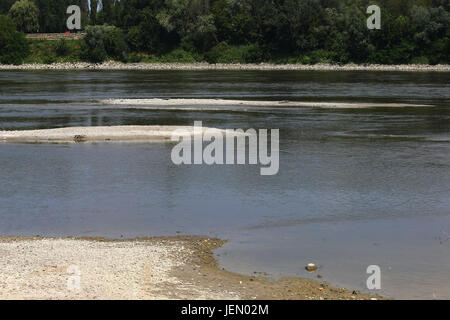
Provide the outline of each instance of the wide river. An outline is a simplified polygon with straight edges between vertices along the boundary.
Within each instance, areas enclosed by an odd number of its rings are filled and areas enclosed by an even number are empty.
[[[366,291],[367,266],[378,265],[381,269],[382,294],[397,298],[450,298],[450,73],[427,73],[242,71],[78,72],[59,71],[19,72],[0,72],[0,130],[17,130],[74,126],[127,125],[193,125],[194,121],[201,120],[204,126],[224,128],[280,128],[280,170],[277,176],[259,176],[259,166],[175,166],[170,157],[173,143],[53,144],[0,144],[0,235],[74,236],[124,238],[178,234],[216,236],[230,241],[216,253],[223,268],[242,273],[265,272],[275,277],[292,275],[310,277],[303,268],[310,262],[318,263],[323,280],[338,285]],[[155,98],[205,98],[333,102],[425,104],[429,106],[396,108],[391,107],[338,109],[257,107],[196,109],[148,110],[131,105],[119,106],[101,104],[100,99]]]

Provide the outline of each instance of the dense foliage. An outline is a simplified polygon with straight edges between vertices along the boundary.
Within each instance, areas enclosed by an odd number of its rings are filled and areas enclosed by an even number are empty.
[[[90,48],[90,53],[102,59],[109,57],[123,60],[128,47],[132,53],[127,56],[131,61],[152,60],[163,57],[170,59],[179,56],[183,61],[197,60],[213,62],[257,62],[264,61],[302,63],[330,62],[345,63],[349,62],[394,64],[401,63],[450,63],[450,0],[444,0],[90,0],[33,0],[39,9],[40,32],[65,32],[66,9],[69,4],[79,4],[84,12],[83,25],[110,25],[121,29],[96,42],[105,44],[116,41],[119,48],[106,53],[106,47]],[[372,4],[378,4],[382,10],[382,30],[368,30],[366,23],[368,16],[365,9]],[[1,0],[0,12],[8,11],[14,0]],[[92,32],[106,27],[100,27],[96,29],[88,28],[89,38],[85,41],[92,42]]]
[[[81,45],[81,57],[85,60],[93,62],[102,62],[108,57],[118,60],[126,61],[128,48],[125,42],[125,38],[121,29],[113,26],[102,25],[100,26],[88,26],[86,29],[86,34],[83,39]]]
[[[14,22],[18,31],[29,33],[39,31],[39,26],[38,17],[39,13],[37,8],[33,1],[27,0],[22,0],[15,2],[12,6],[9,11],[9,16]]]
[[[18,64],[22,63],[24,59],[28,56],[29,51],[27,42],[23,34],[18,32],[15,27],[14,22],[8,17],[0,14],[0,63],[5,64]]]
[[[73,5],[80,5],[82,1],[78,0],[32,0],[37,6],[39,10],[39,24],[40,28],[39,32],[45,33],[49,33],[66,32],[66,23],[68,15],[66,13],[68,6]]]

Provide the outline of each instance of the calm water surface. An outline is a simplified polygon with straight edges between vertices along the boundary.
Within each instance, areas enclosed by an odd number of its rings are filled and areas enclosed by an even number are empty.
[[[170,160],[171,144],[87,144],[71,145],[31,144],[0,144],[0,235],[84,236],[127,237],[186,234],[217,236],[231,241],[216,253],[223,267],[242,273],[267,272],[274,276],[292,275],[307,276],[303,266],[310,261],[318,263],[324,279],[335,284],[364,290],[368,265],[379,265],[382,270],[382,293],[397,298],[450,298],[450,224],[450,74],[434,73],[300,72],[0,72],[0,129],[15,130],[90,125],[192,125],[195,120],[201,120],[205,126],[225,128],[280,128],[280,173],[275,177],[261,177],[257,166],[174,166]],[[118,108],[102,104],[97,100],[112,98],[153,98],[230,98],[235,99],[321,101],[429,104],[426,108],[319,109],[305,108],[250,108],[239,110],[193,111],[179,110],[141,110],[132,105]]]

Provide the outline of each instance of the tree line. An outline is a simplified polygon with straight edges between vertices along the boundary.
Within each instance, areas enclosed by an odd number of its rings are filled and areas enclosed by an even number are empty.
[[[181,58],[212,62],[259,62],[264,61],[306,63],[328,62],[343,63],[351,62],[392,64],[403,63],[450,63],[450,0],[89,0],[1,0],[0,5],[0,14],[8,15],[14,20],[20,32],[66,32],[67,6],[74,4],[79,5],[83,11],[82,23],[90,42],[85,42],[82,56],[86,59],[99,60],[111,57],[123,60],[139,60],[149,56],[161,56],[173,53]],[[11,10],[18,2],[31,2],[37,9],[37,17],[27,19],[28,23],[35,23],[31,29],[18,22]],[[368,30],[366,23],[367,17],[366,8],[375,3],[382,9],[382,30]],[[28,15],[33,15],[33,10],[27,9]]]

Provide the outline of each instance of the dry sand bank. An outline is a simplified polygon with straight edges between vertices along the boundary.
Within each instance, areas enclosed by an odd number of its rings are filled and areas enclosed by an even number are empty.
[[[12,65],[0,65],[0,70],[234,70],[277,71],[275,70],[284,71],[390,71],[413,72],[450,72],[450,65],[363,65],[349,64],[345,65],[325,64],[308,65],[294,64],[271,64],[267,63],[257,64],[219,64],[197,63],[132,63],[126,64],[118,62],[107,62],[100,64],[96,64],[81,62],[75,63],[34,64]]]
[[[193,106],[200,107],[236,106],[249,107],[300,107],[323,108],[337,109],[352,108],[374,108],[378,107],[389,108],[416,107],[431,107],[430,105],[397,103],[351,103],[329,102],[313,102],[291,101],[257,101],[237,100],[215,99],[155,99],[111,99],[101,100],[100,103],[111,105],[131,105],[136,106],[153,107],[150,109],[160,109],[164,107],[189,107]]]
[[[106,127],[98,126],[96,127],[72,127],[52,129],[11,131],[0,131],[0,142],[42,143],[70,143],[93,142],[148,142],[167,141],[171,139],[173,133],[177,130],[183,130],[187,135],[194,136],[194,127],[190,126],[114,126]],[[203,131],[210,129],[217,130],[224,133],[225,131],[218,129],[203,127]]]
[[[212,251],[224,244],[222,240],[196,237],[157,238],[117,241],[110,241],[99,239],[58,239],[3,237],[0,240],[0,299],[196,299],[350,299],[371,299],[371,296],[335,287],[316,281],[297,278],[284,278],[276,281],[267,277],[238,275],[219,269]],[[74,285],[73,276],[79,276],[79,287]]]

